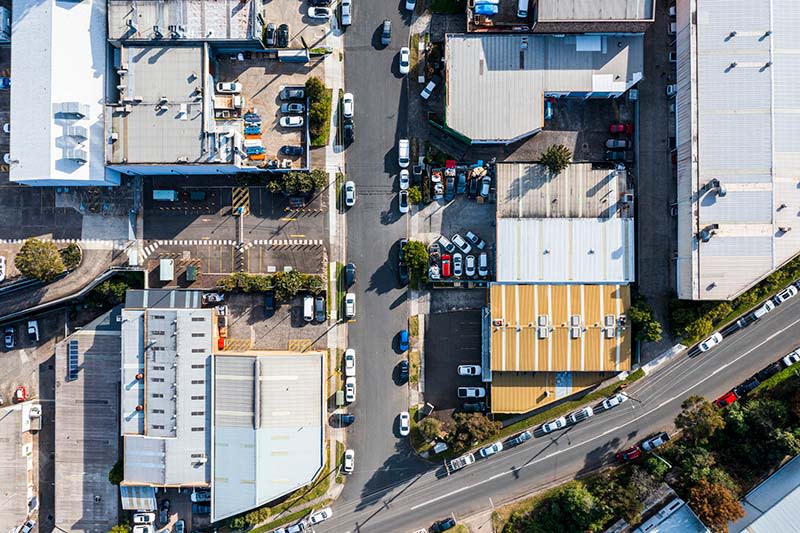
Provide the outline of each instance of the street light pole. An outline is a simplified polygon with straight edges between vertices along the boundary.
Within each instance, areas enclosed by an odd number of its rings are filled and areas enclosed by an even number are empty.
[[[672,465],[659,455],[654,452],[652,452],[652,455],[661,461],[670,469],[672,469]]]

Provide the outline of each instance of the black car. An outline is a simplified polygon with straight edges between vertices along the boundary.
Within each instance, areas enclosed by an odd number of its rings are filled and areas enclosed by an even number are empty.
[[[409,279],[409,273],[407,265],[404,263],[400,263],[398,266],[398,274],[400,283],[404,286],[408,283]]]
[[[313,7],[326,7],[331,5],[332,1],[333,0],[308,0],[308,4]]]
[[[381,38],[381,42],[383,46],[388,46],[391,41],[391,21],[387,19],[382,22]]]
[[[400,383],[406,383],[409,378],[409,362],[406,360],[402,360],[398,365],[398,375]]]
[[[466,191],[466,175],[464,172],[460,172],[458,176],[457,187],[457,194],[464,194]]]
[[[354,263],[348,263],[345,267],[345,282],[348,287],[353,285],[356,280],[356,267]]]
[[[268,290],[265,294],[265,312],[267,316],[271,316],[275,310],[275,298],[274,291]]]
[[[760,383],[756,376],[754,376],[737,386],[733,388],[733,391],[739,399],[746,395],[757,387]]]
[[[451,517],[446,519],[435,522],[432,526],[430,530],[433,533],[439,533],[453,528],[457,525],[455,519]]]
[[[446,186],[444,198],[446,202],[447,201],[451,200],[455,197],[456,191],[455,180],[455,176],[448,176],[446,182]]]
[[[341,414],[340,417],[340,425],[342,426],[346,426],[352,424],[355,420],[355,415],[347,413],[348,414]]]
[[[469,180],[468,197],[473,198],[477,196],[478,192],[478,182],[479,180],[475,178]]]
[[[211,508],[209,503],[192,503],[192,513],[198,515],[209,515]]]
[[[405,239],[400,239],[398,242],[399,247],[398,250],[398,257],[399,263],[404,263],[404,248],[408,241],[408,239],[403,238]]]
[[[297,196],[289,197],[289,207],[292,209],[300,209],[306,206],[306,200],[302,197]]]
[[[164,498],[159,505],[159,522],[162,524],[167,524],[169,521],[169,513],[171,506],[170,500]]]
[[[276,42],[276,27],[274,23],[270,23],[266,25],[265,34],[265,42],[266,46],[271,47],[275,46]]]
[[[779,362],[774,362],[757,373],[755,376],[760,382],[762,382],[781,371],[783,369],[783,365]]]
[[[288,47],[289,41],[289,26],[286,24],[282,24],[278,27],[277,36],[277,47],[284,48]]]
[[[354,142],[354,125],[352,119],[346,119],[343,126],[343,131],[345,145]]]
[[[462,410],[465,412],[486,412],[486,406],[485,402],[466,402],[462,404]]]
[[[300,146],[285,145],[280,148],[280,153],[284,155],[295,156],[300,156],[304,154],[304,147]]]

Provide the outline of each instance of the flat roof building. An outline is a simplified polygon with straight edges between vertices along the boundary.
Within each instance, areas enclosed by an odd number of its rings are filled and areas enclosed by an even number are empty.
[[[643,77],[643,36],[577,35],[447,34],[445,46],[446,82],[446,108],[447,126],[467,137],[475,143],[509,143],[534,134],[544,127],[544,97],[548,95],[583,98],[610,98],[620,96]]]
[[[776,472],[747,494],[741,502],[745,511],[745,516],[739,520],[730,524],[728,529],[732,533],[744,532],[749,533],[771,533],[781,531],[792,531],[797,529],[797,525],[800,521],[800,456],[796,456]]]
[[[795,89],[797,74],[795,53],[800,4],[791,0],[759,0],[733,3],[716,0],[678,0],[676,5],[677,25],[677,81],[676,112],[678,245],[676,290],[680,299],[729,301],[800,253],[800,138],[797,134],[797,118],[800,107],[800,93]]]
[[[34,475],[33,468],[38,465],[37,453],[35,456],[31,435],[23,430],[24,414],[23,404],[0,407],[0,476],[3,481],[0,491],[0,531],[15,532],[22,526],[33,507],[38,493],[31,484]]]
[[[104,0],[89,0],[82,2],[62,2],[55,0],[15,0],[12,4],[12,30],[11,67],[13,71],[13,85],[11,93],[10,180],[19,183],[42,186],[95,186],[120,184],[120,174],[105,168],[103,106],[105,94],[106,48],[106,8]]]
[[[675,498],[665,505],[653,516],[644,522],[632,532],[635,533],[710,533],[710,530],[706,527],[689,506],[688,504],[679,498]]]

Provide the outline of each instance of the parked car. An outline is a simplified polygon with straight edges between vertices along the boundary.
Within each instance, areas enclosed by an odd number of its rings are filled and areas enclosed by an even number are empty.
[[[284,88],[280,93],[281,100],[301,99],[305,97],[304,88]]]
[[[609,128],[610,134],[619,134],[623,133],[629,136],[631,136],[633,132],[633,127],[632,123],[612,123]]]
[[[356,399],[356,378],[353,376],[346,378],[345,383],[345,400],[349,403],[353,403]]]
[[[594,413],[592,407],[587,406],[576,411],[572,413],[566,417],[569,423],[574,424],[591,417],[595,414]]]
[[[759,382],[763,382],[768,379],[772,376],[778,373],[783,369],[783,365],[779,362],[773,362],[755,374],[755,376]]]
[[[486,412],[486,406],[485,402],[464,402],[462,405],[462,410],[465,412]]]
[[[444,197],[445,201],[450,201],[454,199],[456,194],[455,180],[455,176],[447,176],[446,180],[445,193]]]
[[[625,150],[607,150],[605,153],[605,161],[625,161],[627,156]]]
[[[381,42],[383,46],[388,46],[391,42],[391,21],[387,19],[382,22],[381,38]]]
[[[398,163],[401,168],[407,168],[410,163],[410,144],[408,139],[399,139],[398,144]]]
[[[449,254],[451,254],[456,251],[455,245],[448,239],[444,236],[440,236],[437,240],[438,244],[441,246],[443,250]]]
[[[787,368],[791,366],[800,362],[800,350],[795,350],[784,356],[781,360]]]
[[[275,295],[273,290],[266,290],[265,293],[264,306],[265,304],[265,315],[270,316],[274,313],[275,309]]]
[[[155,522],[155,513],[149,512],[142,512],[133,514],[133,524],[149,524]]]
[[[333,0],[308,0],[308,4],[311,6],[330,6]]]
[[[171,506],[170,500],[165,499],[160,502],[158,507],[159,511],[159,523],[163,524],[167,524],[169,521],[169,514]]]
[[[4,341],[4,345],[6,349],[13,349],[16,344],[16,329],[12,326],[7,326],[5,329]]]
[[[479,180],[476,178],[469,180],[468,190],[467,197],[473,198],[477,196],[478,192]]]
[[[488,198],[490,191],[491,179],[489,176],[485,176],[481,179],[480,190],[480,195],[484,198]]]
[[[433,524],[430,529],[431,533],[440,533],[453,528],[456,526],[456,521],[453,517],[438,521]]]
[[[353,472],[354,468],[354,449],[348,449],[345,451],[342,468],[343,473],[348,474]]]
[[[533,437],[532,433],[529,431],[524,431],[512,438],[509,442],[510,445],[518,445],[523,443],[529,440]]]
[[[774,303],[778,305],[797,295],[798,291],[797,287],[790,285],[784,289],[777,294],[775,296],[773,299]]]
[[[408,267],[404,263],[400,263],[398,267],[398,276],[400,284],[404,286],[408,283],[409,279]]]
[[[677,93],[677,84],[668,84],[665,91],[667,97],[674,97]]]
[[[459,234],[454,234],[451,239],[454,245],[460,249],[464,254],[468,254],[472,250],[472,246]]]
[[[240,93],[242,90],[242,84],[238,82],[218,82],[216,85],[216,91],[219,93]]]
[[[409,331],[404,329],[400,331],[399,336],[399,348],[401,352],[406,352],[409,348]]]
[[[626,139],[608,139],[605,144],[606,148],[611,149],[629,149],[631,146],[631,142]]]
[[[503,450],[503,443],[499,441],[491,445],[483,448],[479,452],[480,456],[486,458],[498,453]]]
[[[176,521],[173,531],[173,533],[185,533],[185,523],[184,519],[180,519]]]
[[[718,332],[714,332],[711,336],[702,342],[698,346],[700,352],[705,352],[709,350],[720,343],[723,339],[722,335]]]
[[[398,207],[401,214],[406,214],[409,210],[409,195],[408,190],[400,190],[398,197]]]
[[[410,416],[408,412],[404,411],[399,414],[399,434],[402,436],[407,436],[410,431]]]
[[[356,311],[356,298],[354,293],[347,293],[345,296],[344,306],[345,304],[345,316],[347,319],[351,319],[355,317]]]
[[[302,116],[282,116],[279,121],[280,126],[286,128],[298,128],[303,126],[304,120]]]
[[[357,273],[355,264],[351,262],[346,264],[345,269],[345,283],[348,287],[353,285],[356,281]]]
[[[132,529],[132,533],[155,533],[155,528],[150,524],[140,524],[138,525],[134,525]],[[29,533],[33,530],[33,526],[27,527],[23,526],[18,533]],[[26,526],[32,522],[26,522]]]
[[[624,462],[634,460],[641,456],[642,450],[637,446],[633,446],[633,447],[619,452],[615,455],[618,460]]]
[[[354,140],[354,124],[352,120],[345,120],[343,127],[343,135],[345,144],[351,144]]]
[[[480,376],[482,372],[481,365],[459,365],[457,368],[457,374],[460,376]]]
[[[451,268],[451,256],[447,254],[443,254],[441,257],[441,272],[443,277],[449,277],[452,275]]]
[[[468,231],[465,235],[466,240],[470,242],[473,246],[479,250],[483,250],[486,244],[484,240],[471,231]]]
[[[301,520],[301,521],[297,523],[287,527],[277,529],[272,533],[301,533],[306,530],[305,522]]]
[[[770,312],[775,308],[775,304],[771,300],[767,300],[757,309],[752,312],[754,318],[758,319],[764,316]]]
[[[303,113],[305,110],[305,105],[301,103],[292,102],[290,103],[283,103],[280,109],[282,113]]]
[[[562,416],[554,420],[545,423],[541,426],[541,430],[545,433],[549,433],[553,431],[559,430],[564,428],[567,424],[565,417]]]
[[[341,0],[340,4],[341,12],[341,26],[348,26],[352,24],[352,0]]]
[[[481,277],[486,277],[489,275],[488,264],[488,255],[484,252],[478,255],[478,275]]]
[[[619,405],[628,400],[627,396],[621,393],[618,393],[613,396],[606,399],[601,403],[602,407],[606,410],[610,409]]]
[[[271,22],[267,24],[265,31],[265,43],[267,47],[272,47],[276,45],[276,28],[275,24]]]
[[[410,182],[409,171],[406,169],[401,169],[399,176],[399,186],[400,190],[406,190],[410,187]]]
[[[284,48],[288,47],[289,41],[289,26],[286,24],[282,24],[278,27],[277,36],[277,48]]]
[[[348,377],[355,376],[356,372],[356,351],[352,348],[348,348],[345,352],[344,356],[345,376]]]
[[[476,260],[474,255],[467,255],[465,261],[465,275],[470,278],[474,277],[476,272]]]
[[[406,10],[411,11],[413,12],[415,8],[416,2],[416,0],[406,0],[405,5]]]
[[[355,421],[355,415],[353,414],[346,413],[344,414],[340,414],[339,419],[341,427],[342,426],[347,426],[351,424]]]
[[[456,187],[456,194],[464,194],[466,191],[466,175],[463,171],[458,174],[458,179]]]
[[[452,255],[453,265],[453,277],[461,277],[463,273],[463,257],[461,253],[456,253]]]
[[[400,74],[408,74],[410,67],[410,49],[407,47],[401,47],[399,54],[399,70]]]
[[[193,492],[190,496],[190,501],[196,503],[207,502],[211,501],[211,490],[198,490]]]
[[[482,398],[486,396],[486,392],[485,388],[481,387],[458,387],[457,392],[458,398],[464,399],[469,398]]]
[[[327,7],[313,7],[309,7],[307,14],[309,18],[320,20],[329,20],[332,16],[332,9]]]
[[[309,517],[309,521],[311,525],[315,525],[320,523],[332,517],[333,515],[332,509],[330,507],[326,507],[317,512],[313,514]]]
[[[441,77],[434,75],[423,89],[421,92],[420,96],[425,100],[429,99],[433,91],[441,81]]]
[[[354,98],[352,93],[344,93],[342,100],[342,110],[344,118],[352,118],[354,113]]]
[[[713,402],[716,407],[721,408],[725,407],[735,402],[738,398],[734,391],[729,391],[722,396],[718,398]]]
[[[36,524],[36,520],[28,520],[19,528],[18,533],[30,533],[34,528]],[[145,528],[149,528],[150,531],[152,531],[152,527],[148,526],[145,526]]]
[[[355,205],[356,199],[356,194],[355,183],[352,181],[347,181],[344,186],[344,190],[345,196],[344,200],[347,207],[351,207]]]
[[[406,383],[409,378],[409,363],[407,359],[402,359],[398,365],[398,377],[400,383]]]
[[[7,270],[6,257],[4,256],[0,256],[0,282],[5,281],[7,274]]]
[[[643,451],[651,451],[656,448],[661,446],[670,440],[669,436],[666,432],[662,432],[642,442],[641,447]]]
[[[300,156],[304,154],[304,147],[300,146],[285,145],[280,148],[280,153],[284,155],[295,156]]]
[[[753,376],[739,385],[735,386],[733,390],[737,397],[741,398],[759,386],[760,382],[756,376]]]

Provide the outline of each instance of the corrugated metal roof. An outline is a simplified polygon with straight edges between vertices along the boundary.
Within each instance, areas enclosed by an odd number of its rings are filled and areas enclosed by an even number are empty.
[[[622,371],[630,369],[631,347],[630,324],[620,324],[620,318],[627,313],[630,303],[630,287],[617,285],[515,285],[492,283],[490,291],[491,321],[491,365],[493,373],[503,371]]]
[[[732,298],[800,252],[800,233],[787,229],[798,224],[797,208],[791,207],[800,204],[800,189],[797,177],[800,172],[800,136],[796,135],[800,96],[796,90],[800,59],[793,51],[800,14],[800,4],[790,0],[761,0],[731,3],[724,0],[680,1],[677,5],[678,98],[677,110],[679,254],[678,261],[678,291],[681,298],[720,300]],[[696,234],[713,224],[721,226],[709,242],[697,242]],[[708,183],[718,179],[728,193],[722,196]]]
[[[324,461],[324,355],[316,352],[299,355],[265,355],[261,356],[219,355],[215,357],[213,489],[212,520],[218,520],[257,507],[310,483],[322,468]]]
[[[558,175],[553,176],[544,165],[531,163],[497,163],[496,171],[497,218],[611,218],[616,216],[633,217],[632,205],[628,208],[620,203],[626,186],[626,170],[594,169],[592,164],[584,163],[571,164]]]
[[[751,533],[770,533],[796,530],[800,520],[800,456],[796,456],[775,473],[745,496],[741,502],[745,510],[745,516],[729,526],[729,532],[734,533],[744,531]]]
[[[153,511],[157,511],[157,502],[154,487],[146,486],[120,486],[120,494],[123,510]]]
[[[501,219],[497,220],[497,259],[496,278],[498,282],[581,283],[631,283],[634,279],[634,230],[633,219]]]
[[[587,37],[571,35],[556,37],[548,35],[476,34],[447,34],[445,47],[447,71],[446,89],[447,125],[476,141],[504,142],[534,133],[543,127],[543,97],[546,92],[560,92],[603,93],[605,98],[610,93],[620,94],[642,79],[642,36],[591,36],[599,46],[599,51],[577,51]]]
[[[605,20],[628,21],[653,20],[654,16],[653,8],[654,0],[605,0],[601,2],[594,0],[538,0],[537,7],[537,20],[542,22],[563,21],[592,21]]]
[[[525,413],[586,389],[613,376],[613,373],[590,372],[499,372],[494,374],[492,385],[492,411],[496,413]]]

